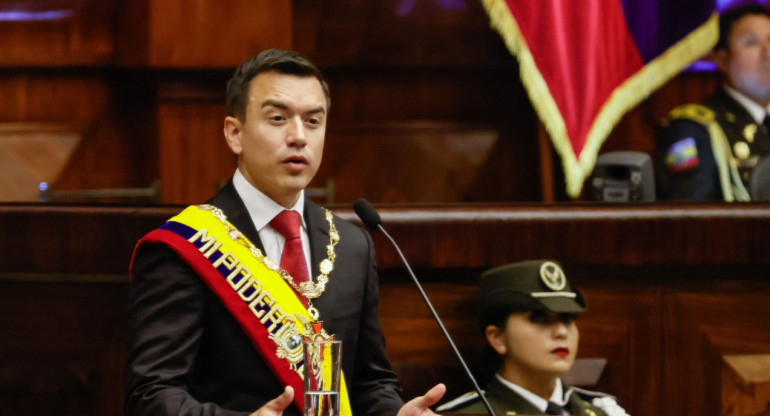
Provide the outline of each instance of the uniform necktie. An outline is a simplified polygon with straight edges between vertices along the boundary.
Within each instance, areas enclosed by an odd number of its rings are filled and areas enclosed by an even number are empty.
[[[280,260],[280,267],[292,276],[294,283],[298,285],[305,281],[309,281],[309,275],[300,232],[301,218],[298,212],[290,210],[283,210],[269,223],[273,228],[286,238]],[[302,295],[298,293],[300,299],[306,307],[307,305],[307,299]]]
[[[556,415],[563,416],[563,407],[549,400],[547,406],[546,410],[546,414],[551,415]]]

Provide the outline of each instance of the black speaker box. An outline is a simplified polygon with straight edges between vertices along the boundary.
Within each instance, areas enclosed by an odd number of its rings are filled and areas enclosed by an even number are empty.
[[[615,202],[632,202],[655,201],[655,189],[654,176],[651,159],[648,154],[641,152],[622,151],[602,154],[598,158],[590,180],[589,198],[596,201]]]

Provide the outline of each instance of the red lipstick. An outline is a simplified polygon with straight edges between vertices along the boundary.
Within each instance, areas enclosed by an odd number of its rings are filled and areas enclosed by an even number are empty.
[[[569,353],[569,349],[565,347],[557,347],[550,352],[561,357],[566,357]]]

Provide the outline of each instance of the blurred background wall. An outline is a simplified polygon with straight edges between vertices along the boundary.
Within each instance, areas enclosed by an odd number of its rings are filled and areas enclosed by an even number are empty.
[[[560,165],[519,80],[516,60],[505,48],[498,34],[489,28],[489,19],[478,0],[404,0],[319,2],[311,0],[12,0],[0,2],[0,201],[38,201],[40,182],[46,181],[53,190],[159,187],[158,203],[194,203],[206,200],[232,173],[236,164],[222,137],[224,86],[236,66],[266,48],[293,48],[309,56],[322,68],[331,86],[332,104],[324,162],[312,186],[331,190],[324,201],[347,204],[362,196],[374,202],[566,201]],[[711,72],[681,74],[623,118],[603,147],[603,151],[623,150],[652,151],[655,123],[677,104],[699,100],[710,92],[717,76]]]

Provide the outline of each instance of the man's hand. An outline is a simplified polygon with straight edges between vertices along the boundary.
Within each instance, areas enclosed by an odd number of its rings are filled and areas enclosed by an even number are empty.
[[[424,396],[417,397],[406,403],[399,411],[397,416],[424,416],[437,415],[428,408],[437,403],[443,396],[446,391],[446,385],[439,383],[428,391]]]
[[[292,386],[286,386],[283,393],[274,399],[268,402],[259,409],[249,416],[281,416],[283,412],[292,402],[294,398],[294,392]]]

